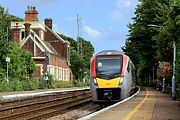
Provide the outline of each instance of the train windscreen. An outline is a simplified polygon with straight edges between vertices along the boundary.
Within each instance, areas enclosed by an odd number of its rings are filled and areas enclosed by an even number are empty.
[[[96,61],[97,62],[96,67],[96,73],[98,78],[110,79],[114,78],[119,77],[121,72],[122,66],[122,56],[97,56]]]

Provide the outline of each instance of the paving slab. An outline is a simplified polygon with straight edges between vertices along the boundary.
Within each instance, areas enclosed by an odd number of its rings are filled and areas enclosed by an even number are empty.
[[[171,96],[155,90],[151,88],[144,88],[144,89],[140,91],[138,95],[137,95],[131,99],[122,103],[107,110],[89,118],[91,120],[180,120],[180,101],[176,101],[171,99]]]

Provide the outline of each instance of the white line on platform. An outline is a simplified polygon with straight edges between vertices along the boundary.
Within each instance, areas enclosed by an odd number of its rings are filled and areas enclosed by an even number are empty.
[[[126,101],[127,101],[135,96],[139,93],[140,89],[139,87],[139,90],[133,95],[117,103],[103,109],[88,115],[84,117],[77,119],[80,120],[87,120],[97,115],[110,109],[111,108],[112,108],[116,106],[125,102]]]
[[[5,100],[10,99],[15,99],[23,97],[31,97],[38,96],[42,96],[46,94],[48,94],[60,92],[68,92],[72,91],[81,90],[90,89],[88,88],[79,88],[77,89],[73,89],[63,90],[49,91],[40,92],[32,93],[21,94],[7,95],[1,96],[1,99]]]

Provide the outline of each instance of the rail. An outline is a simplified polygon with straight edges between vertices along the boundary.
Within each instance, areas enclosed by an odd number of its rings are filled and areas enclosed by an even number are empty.
[[[62,92],[58,92],[49,94],[45,94],[37,96],[31,97],[24,97],[20,99],[9,99],[1,100],[0,103],[0,119],[4,120],[9,119],[19,119],[17,120],[25,119],[29,120],[31,119],[35,119],[48,118],[58,114],[61,114],[67,112],[67,109],[72,107],[75,106],[91,101],[91,98],[90,89],[84,89],[80,90],[68,91]]]

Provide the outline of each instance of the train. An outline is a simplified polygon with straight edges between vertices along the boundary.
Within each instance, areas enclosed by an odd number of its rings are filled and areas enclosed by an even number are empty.
[[[91,58],[90,65],[90,86],[92,98],[93,102],[96,103],[102,104],[106,102],[115,102],[119,101],[128,97],[132,94],[132,91],[135,86],[135,68],[133,63],[128,56],[123,53],[123,52],[116,50],[105,50],[103,51],[98,53]]]

